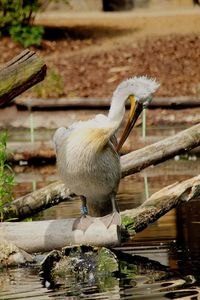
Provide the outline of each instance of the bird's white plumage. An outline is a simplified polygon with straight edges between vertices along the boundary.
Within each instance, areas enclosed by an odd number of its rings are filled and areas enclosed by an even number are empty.
[[[118,86],[116,90],[114,92],[113,97],[115,97],[115,95],[121,95],[119,96],[126,100],[129,95],[134,95],[138,101],[144,104],[149,97],[157,90],[160,85],[154,80],[156,79],[149,78],[145,76],[140,76],[142,77],[133,77],[121,82]]]
[[[102,114],[99,114],[95,116],[95,118],[87,120],[88,121],[79,121],[75,122],[67,128],[63,127],[58,128],[55,133],[53,137],[54,150],[55,148],[56,152],[58,148],[67,137],[75,130],[91,127],[92,128],[107,128],[109,123],[109,121],[108,117]]]
[[[118,123],[118,127],[115,129],[118,129],[121,124],[125,111],[125,105],[127,100],[130,95],[135,96],[136,101],[141,102],[144,106],[148,106],[151,100],[151,95],[158,89],[159,85],[155,80],[156,79],[149,78],[145,76],[140,76],[142,77],[133,77],[123,81],[119,84],[115,91],[114,91],[109,112],[108,117],[111,121],[111,122],[115,122]]]
[[[75,122],[67,129],[63,127],[59,128],[55,133],[53,140],[57,155],[57,162],[60,173],[63,180],[73,193],[86,196],[88,201],[97,202],[116,193],[121,174],[120,161],[119,156],[110,141],[111,136],[115,133],[120,126],[124,116],[125,110],[125,105],[130,95],[135,96],[136,100],[144,105],[148,105],[151,96],[157,89],[159,85],[155,80],[144,76],[140,77],[134,77],[121,82],[116,89],[113,94],[111,105],[108,116],[102,115],[98,115],[91,120]]]

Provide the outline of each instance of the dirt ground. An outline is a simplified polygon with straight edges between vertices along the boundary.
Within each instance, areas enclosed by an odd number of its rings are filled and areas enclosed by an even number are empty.
[[[75,97],[111,97],[113,91],[118,83],[122,80],[128,77],[138,75],[146,75],[154,77],[162,84],[157,94],[159,96],[198,95],[200,87],[200,9],[189,12],[184,12],[160,13],[145,15],[140,13],[134,19],[134,14],[119,14],[109,19],[106,14],[105,17],[109,22],[102,25],[104,21],[99,17],[94,21],[88,25],[80,26],[80,20],[77,15],[77,22],[74,21],[73,26],[69,26],[65,23],[67,16],[63,19],[57,15],[58,22],[50,18],[46,19],[46,23],[51,20],[51,25],[55,24],[54,28],[47,28],[45,38],[40,49],[34,49],[37,53],[43,57],[49,68],[55,70],[61,78],[63,83],[63,89],[59,96]],[[0,43],[0,64],[4,63],[22,50],[21,46],[14,43],[8,38],[1,38]],[[45,20],[44,15],[40,20]],[[100,19],[102,24],[98,25]],[[59,24],[62,28],[57,28]],[[27,94],[31,94],[30,90]]]

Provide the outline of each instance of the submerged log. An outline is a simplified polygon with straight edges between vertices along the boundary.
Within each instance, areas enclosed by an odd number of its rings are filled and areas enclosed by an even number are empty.
[[[79,245],[86,244],[109,247],[115,245],[119,245],[121,241],[121,236],[118,225],[112,224],[110,226],[106,227],[105,217],[101,218],[93,218],[91,223],[86,230],[76,229],[75,230],[74,225],[77,221],[77,219],[42,221],[13,223],[5,222],[0,224],[0,238],[11,242],[20,248],[30,253],[42,251],[48,251],[54,249],[59,249],[67,245]],[[148,199],[138,208],[125,211],[121,213],[122,220],[126,230],[122,231],[122,238],[132,238],[136,232],[143,230],[145,228],[151,223],[155,221],[162,215],[182,202],[188,201],[196,197],[200,197],[200,176],[197,176],[190,179],[177,183],[171,185],[154,194]]]
[[[7,104],[17,96],[31,87],[37,83],[43,80],[46,74],[46,66],[41,58],[38,57],[34,52],[27,49],[11,60],[6,64],[4,66],[0,71],[0,106]]]

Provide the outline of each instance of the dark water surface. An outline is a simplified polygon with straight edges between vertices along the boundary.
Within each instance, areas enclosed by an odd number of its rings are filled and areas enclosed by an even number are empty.
[[[31,266],[0,270],[0,299],[59,299],[89,299],[194,299],[200,299],[200,202],[198,198],[188,203],[184,203],[177,208],[172,210],[158,221],[151,225],[145,230],[137,235],[134,240],[118,249],[126,256],[119,259],[119,270],[112,275],[104,274],[96,278],[91,275],[90,280],[86,281],[70,277],[62,285],[53,287],[50,283],[39,276],[39,268]],[[190,156],[185,159],[176,158],[155,167],[151,167],[137,174],[124,178],[121,182],[118,195],[119,206],[121,210],[138,206],[150,195],[165,186],[181,180],[200,174],[200,160],[194,156]],[[55,166],[45,166],[38,168],[23,166],[15,166],[17,186],[15,190],[16,196],[24,194],[54,181],[58,178]],[[41,220],[79,216],[80,201],[76,200],[67,202],[51,208],[37,215],[34,219]],[[159,136],[160,132],[152,129],[152,136]]]

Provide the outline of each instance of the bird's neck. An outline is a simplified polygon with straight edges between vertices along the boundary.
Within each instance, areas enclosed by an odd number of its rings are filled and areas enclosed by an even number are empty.
[[[128,96],[120,93],[114,93],[112,99],[110,108],[108,116],[109,121],[115,124],[115,130],[117,130],[120,126],[122,122],[125,112],[125,103]]]

